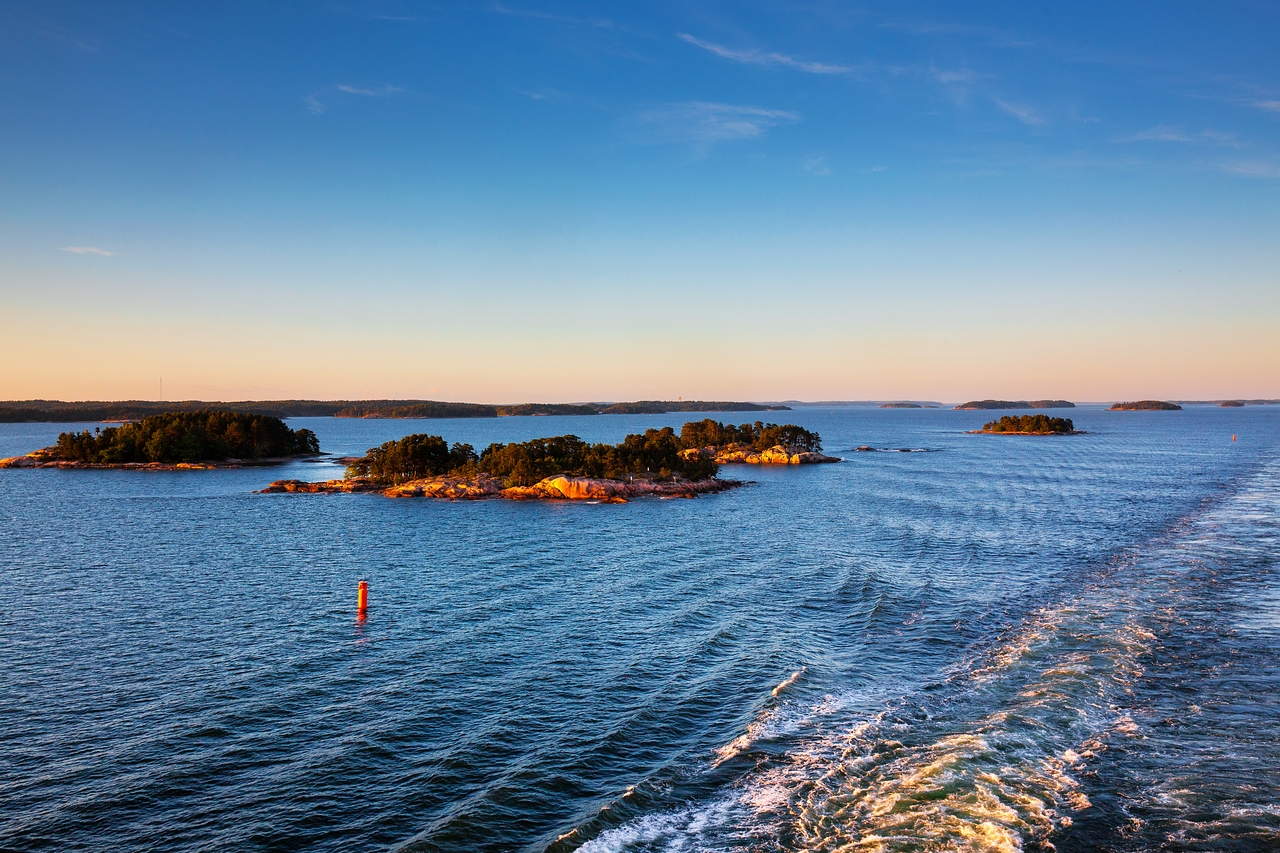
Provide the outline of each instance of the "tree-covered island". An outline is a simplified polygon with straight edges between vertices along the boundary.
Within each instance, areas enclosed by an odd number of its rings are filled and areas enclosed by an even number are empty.
[[[540,438],[518,443],[493,443],[479,453],[469,444],[449,443],[441,436],[418,434],[383,443],[349,465],[344,479],[319,483],[280,480],[264,490],[270,492],[378,491],[393,497],[418,496],[452,498],[505,497],[515,499],[590,499],[620,501],[634,496],[691,497],[738,486],[741,482],[717,478],[721,464],[798,464],[840,460],[820,454],[820,435],[795,425],[755,423],[735,426],[708,420],[686,423],[679,434],[669,427],[628,435],[619,444],[589,443],[573,435]]]
[[[1151,400],[1141,400],[1143,401],[1126,402],[1116,403],[1109,407],[1108,411],[1177,411],[1182,410],[1182,406],[1170,402]]]
[[[987,399],[967,402],[954,407],[955,410],[990,410],[1013,409],[1075,408],[1075,403],[1064,400],[1051,400],[1015,401]]]
[[[1011,435],[1065,435],[1078,434],[1071,419],[1052,417],[1041,414],[1032,415],[1002,416],[999,420],[986,423],[981,429],[973,433]]]
[[[89,431],[61,433],[53,446],[19,457],[0,461],[3,467],[208,467],[222,465],[267,464],[295,457],[312,456],[320,453],[318,439],[309,429],[290,429],[280,418],[239,412],[207,410],[194,412],[171,412],[149,416],[138,422]]]

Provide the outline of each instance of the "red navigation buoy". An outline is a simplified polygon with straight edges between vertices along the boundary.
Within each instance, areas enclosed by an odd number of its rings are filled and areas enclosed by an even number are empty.
[[[1232,440],[1234,443],[1237,439],[1237,438],[1236,434],[1233,434],[1232,436]]]
[[[368,584],[366,580],[360,580],[358,584],[357,601],[357,609],[359,614],[363,616],[366,613],[368,604]]]

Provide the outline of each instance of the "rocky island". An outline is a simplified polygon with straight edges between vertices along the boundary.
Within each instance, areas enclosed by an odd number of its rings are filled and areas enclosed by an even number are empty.
[[[1065,400],[1039,400],[1029,401],[1023,400],[1019,401],[995,400],[989,400],[970,401],[954,407],[955,410],[991,410],[1016,409],[1074,408],[1076,404]]]
[[[970,434],[1029,435],[1070,435],[1083,433],[1074,429],[1073,420],[1064,418],[1051,418],[1042,414],[1037,415],[1003,416],[999,420],[986,423],[981,430],[971,431]]]
[[[171,412],[149,416],[136,423],[90,431],[61,433],[54,445],[22,456],[0,459],[0,468],[130,468],[160,470],[268,465],[320,454],[318,440],[312,431],[305,429],[292,430],[280,419],[269,416],[226,411],[207,410],[192,412]]]
[[[296,480],[277,481],[262,491],[269,493],[377,492],[388,497],[422,497],[452,499],[501,498],[519,500],[537,499],[621,502],[643,496],[691,498],[740,486],[743,482],[718,478],[720,464],[802,464],[841,461],[821,454],[819,435],[794,425],[755,424],[727,425],[708,420],[686,423],[678,436],[671,427],[629,435],[619,444],[588,443],[573,435],[542,438],[511,444],[494,443],[478,454],[469,444],[447,442],[440,436],[417,434],[384,443],[350,463],[343,479],[312,483]]]
[[[1143,400],[1144,401],[1114,403],[1108,410],[1111,411],[1171,411],[1182,410],[1181,406],[1170,402],[1150,400]]]

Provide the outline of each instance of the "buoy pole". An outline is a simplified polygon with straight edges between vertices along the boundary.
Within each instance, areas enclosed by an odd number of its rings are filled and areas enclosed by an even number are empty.
[[[359,615],[363,617],[366,614],[368,605],[368,584],[366,580],[361,580],[358,582],[357,601],[357,610]]]

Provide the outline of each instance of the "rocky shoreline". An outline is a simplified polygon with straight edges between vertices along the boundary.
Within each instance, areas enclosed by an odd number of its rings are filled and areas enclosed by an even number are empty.
[[[815,451],[790,452],[787,448],[777,445],[762,451],[758,451],[746,445],[727,445],[688,449],[681,451],[681,456],[687,458],[698,455],[712,459],[718,464],[750,464],[773,465],[820,464],[842,462],[842,458],[829,456]]]
[[[1057,431],[1006,431],[984,430],[973,430],[965,432],[967,434],[990,435],[1017,436],[1053,436],[1076,435],[1084,435],[1088,432],[1081,430]]]
[[[369,492],[395,498],[430,498],[452,500],[468,500],[494,498],[513,500],[574,500],[623,503],[638,497],[689,498],[726,491],[746,484],[741,481],[712,478],[704,480],[618,480],[557,475],[528,486],[505,486],[502,479],[482,474],[473,477],[441,476],[420,479],[389,487],[358,478],[312,482],[296,480],[282,480],[271,483],[260,493],[346,493]]]
[[[255,459],[227,459],[218,461],[186,462],[169,463],[165,462],[93,463],[53,458],[43,449],[22,455],[0,459],[0,469],[11,468],[105,469],[120,469],[154,471],[230,469],[238,468],[275,466],[290,462],[315,458],[313,454],[284,457],[267,457]]]

